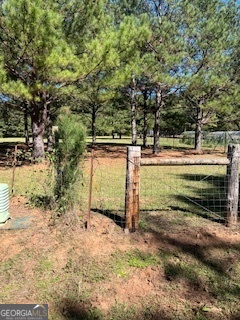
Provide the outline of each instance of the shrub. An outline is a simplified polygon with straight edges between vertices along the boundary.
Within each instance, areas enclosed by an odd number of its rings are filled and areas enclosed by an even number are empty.
[[[55,173],[54,194],[56,200],[57,206],[61,213],[73,207],[76,198],[75,191],[76,182],[79,181],[81,174],[80,162],[83,157],[83,155],[85,148],[85,131],[78,117],[69,113],[66,111],[60,115],[57,123],[58,127],[58,130],[56,134],[56,140],[54,156],[54,169]]]

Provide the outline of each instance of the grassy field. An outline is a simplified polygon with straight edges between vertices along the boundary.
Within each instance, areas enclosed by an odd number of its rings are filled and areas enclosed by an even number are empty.
[[[180,138],[166,137],[160,137],[160,144],[162,148],[166,148],[169,149],[173,148],[175,149],[182,148],[189,149],[193,148],[193,145],[190,145],[186,143],[183,143]],[[97,136],[96,141],[99,144],[108,144],[127,145],[131,145],[131,137],[129,136],[124,136],[123,135],[121,139],[118,138],[112,139],[112,136]],[[226,147],[217,143],[207,144],[203,141],[203,146],[204,150],[218,150],[225,151]],[[16,137],[12,138],[0,138],[0,143],[6,142],[9,143],[24,143],[25,139],[21,137]],[[149,146],[153,145],[153,137],[148,137],[147,139],[147,143]],[[89,145],[93,139],[89,136],[86,140]],[[141,146],[142,141],[139,137],[138,142]]]

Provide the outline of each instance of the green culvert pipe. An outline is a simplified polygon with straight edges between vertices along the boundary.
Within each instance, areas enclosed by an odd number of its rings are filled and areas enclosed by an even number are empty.
[[[10,218],[9,209],[9,190],[8,185],[4,183],[0,183],[0,223],[4,223],[5,222]]]

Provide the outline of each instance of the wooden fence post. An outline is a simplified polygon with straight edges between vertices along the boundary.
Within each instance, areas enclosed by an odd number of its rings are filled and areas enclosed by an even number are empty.
[[[135,146],[128,146],[127,149],[127,165],[126,182],[125,205],[125,230],[132,232],[138,229],[139,219],[139,200],[140,180],[139,175],[140,177],[140,165],[141,151],[141,147]]]
[[[227,167],[227,190],[226,217],[226,225],[230,227],[236,224],[237,222],[238,216],[238,212],[239,190],[239,174],[238,170],[239,166],[240,148],[240,145],[229,145],[228,148],[228,154],[229,164]]]

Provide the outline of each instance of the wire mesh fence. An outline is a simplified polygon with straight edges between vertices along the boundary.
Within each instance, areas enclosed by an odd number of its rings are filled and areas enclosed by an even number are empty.
[[[90,193],[91,193],[91,205],[90,203],[91,215],[95,212],[109,217],[122,227],[124,227],[125,194],[126,163],[126,159],[122,157],[118,158],[105,156],[104,157],[93,154],[93,158],[92,185],[90,185],[91,165],[91,159],[86,160],[84,168],[83,184],[80,193],[80,198],[81,208],[87,215],[87,211]]]
[[[220,159],[218,164],[210,165],[210,164],[194,165],[183,165],[139,166],[140,184],[140,195],[134,195],[130,204],[131,209],[135,207],[139,197],[140,218],[133,212],[133,221],[144,221],[150,214],[159,215],[163,213],[169,217],[178,215],[178,219],[183,214],[195,219],[202,218],[221,223],[226,223],[228,199],[229,178],[227,174],[227,157]],[[91,187],[89,184],[91,161],[87,160],[85,164],[85,175],[84,192],[81,193],[81,202],[86,211],[89,193],[92,189],[91,205],[90,203],[91,212],[97,212],[109,217],[122,227],[125,228],[127,215],[126,202],[127,197],[126,188],[129,182],[126,178],[126,156],[116,157],[106,157],[93,157],[93,178]],[[136,190],[136,182],[132,182],[134,187]]]
[[[226,213],[226,197],[227,191],[226,170],[226,166],[222,165],[215,166],[201,166],[197,165],[183,166],[167,166],[150,167],[141,167],[141,188],[140,207],[142,211],[169,211],[167,212],[176,211],[187,212],[191,214],[207,218],[216,221],[224,221]]]
[[[209,132],[203,131],[202,134],[203,134],[202,139],[202,146],[211,150],[214,151],[216,150],[226,152],[229,144],[239,144],[240,142],[240,131],[221,131]],[[180,136],[179,143],[184,143],[187,145],[194,145],[195,136],[195,132],[193,131],[185,131],[187,132],[183,132]]]
[[[171,218],[178,219],[180,224],[183,216],[196,220],[200,224],[202,218],[220,223],[226,223],[227,211],[233,195],[229,193],[229,181],[233,178],[228,171],[227,154],[217,154],[218,164],[211,165],[204,162],[207,158],[214,162],[214,155],[196,156],[198,155],[189,156],[188,162],[190,158],[195,161],[199,158],[203,163],[183,165],[171,164],[143,166],[143,161],[149,157],[149,153],[144,150],[141,165],[137,164],[133,157],[132,162],[139,169],[140,193],[134,191],[129,201],[130,209],[138,210],[136,203],[139,199],[140,215],[135,217],[133,212],[133,220],[141,225],[150,216],[159,217],[164,214],[165,220]],[[83,168],[83,176],[74,196],[78,199],[77,207],[85,217],[97,213],[107,216],[120,226],[126,229],[126,207],[127,191],[129,187],[136,191],[136,181],[127,181],[127,147],[118,145],[117,147],[106,147],[100,146],[98,150],[92,154],[88,153]],[[26,166],[3,168],[1,172],[1,182],[8,184],[15,195],[25,195],[36,203],[46,200],[50,195],[49,191],[52,187],[53,169],[48,163],[30,164]],[[151,157],[151,161],[162,159],[168,155],[167,151],[162,153],[157,157]],[[238,194],[238,183],[236,179],[233,191]],[[178,160],[183,160],[180,152]],[[91,174],[91,161],[93,165],[93,170]],[[237,210],[239,213],[239,202]]]

